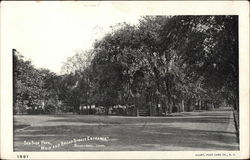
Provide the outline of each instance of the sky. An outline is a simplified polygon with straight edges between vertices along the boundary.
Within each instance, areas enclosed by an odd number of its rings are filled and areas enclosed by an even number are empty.
[[[221,2],[212,2],[214,3],[212,7],[208,7],[208,2],[185,2],[181,1],[177,2],[151,1],[134,1],[130,2],[106,1],[90,1],[86,2],[82,1],[55,1],[51,2],[47,1],[43,2],[37,1],[4,1],[0,3],[1,7],[0,13],[1,19],[1,53],[6,53],[5,57],[1,56],[2,59],[5,58],[11,58],[11,55],[7,55],[14,48],[18,50],[21,54],[32,61],[33,65],[39,68],[47,68],[54,72],[59,73],[64,62],[66,62],[68,57],[73,56],[77,50],[87,50],[91,48],[95,39],[100,37],[110,30],[109,26],[126,21],[125,22],[134,24],[137,23],[139,18],[144,15],[194,15],[207,15],[238,14],[238,8],[244,8],[245,4],[240,4],[223,3],[225,10],[221,9]]]
[[[82,2],[38,2],[32,1],[34,2],[8,3],[2,6],[1,20],[6,31],[5,36],[9,38],[7,43],[11,43],[12,48],[16,49],[26,58],[31,60],[33,65],[38,68],[46,68],[56,73],[60,74],[61,68],[64,62],[66,62],[67,58],[73,56],[77,50],[87,50],[91,48],[95,39],[103,36],[106,32],[110,31],[110,26],[114,25],[118,23],[125,22],[132,24],[136,24],[141,16],[133,12],[128,12],[123,9],[113,5],[103,4],[97,1],[88,3]]]

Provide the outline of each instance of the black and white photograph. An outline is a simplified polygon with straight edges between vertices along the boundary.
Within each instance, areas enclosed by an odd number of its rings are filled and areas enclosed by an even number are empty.
[[[241,105],[240,82],[240,61],[241,48],[239,47],[240,39],[240,16],[236,14],[142,14],[130,11],[136,11],[136,6],[130,5],[131,9],[117,5],[102,4],[98,1],[90,2],[34,2],[10,3],[4,13],[13,15],[3,25],[11,31],[11,44],[8,53],[11,60],[11,64],[8,70],[12,77],[10,90],[12,106],[2,106],[11,109],[12,151],[16,153],[16,158],[32,158],[27,154],[17,154],[24,152],[48,153],[59,152],[86,152],[103,153],[111,151],[200,151],[195,158],[207,158],[206,151],[210,151],[211,157],[216,156],[217,151],[230,151],[221,156],[235,157],[234,151],[240,152],[242,139],[241,134],[241,110],[250,107]]]

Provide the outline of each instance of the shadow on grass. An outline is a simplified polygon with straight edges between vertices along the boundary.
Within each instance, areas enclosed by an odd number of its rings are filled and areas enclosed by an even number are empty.
[[[14,136],[15,141],[14,145],[16,150],[23,150],[21,143],[25,140],[45,140],[57,143],[61,141],[65,141],[70,140],[74,138],[80,138],[88,136],[109,136],[111,141],[105,142],[105,148],[101,148],[101,150],[112,151],[141,151],[145,150],[150,151],[161,151],[176,150],[185,151],[185,147],[188,150],[234,150],[238,150],[239,148],[235,134],[231,132],[211,131],[207,130],[187,129],[178,127],[164,126],[165,127],[155,125],[151,126],[117,125],[95,126],[76,126],[78,125],[68,126],[62,125],[54,127],[32,127],[27,130],[22,131],[22,133],[16,133]],[[98,148],[90,148],[88,149],[84,148],[80,148],[69,147],[65,148],[60,148],[59,151],[71,151],[98,150]],[[34,150],[35,149],[39,152],[39,148],[27,148],[27,145],[24,151]],[[54,136],[48,136],[49,135],[56,135]],[[96,141],[91,143],[97,143]]]
[[[47,122],[58,122],[65,123],[69,122],[80,123],[96,123],[115,124],[125,124],[144,123],[172,123],[176,122],[189,123],[195,122],[196,123],[229,123],[227,122],[231,119],[227,117],[207,117],[209,116],[203,117],[197,117],[193,116],[195,117],[188,117],[178,118],[174,117],[168,118],[131,118],[127,119],[115,118],[114,117],[110,118],[102,118],[104,117],[96,118],[92,118],[88,119],[84,117],[80,118],[73,118],[48,120]]]
[[[23,123],[16,121],[14,121],[13,124],[14,124],[13,127],[13,131],[15,132],[21,129],[23,129],[30,126],[29,124]]]

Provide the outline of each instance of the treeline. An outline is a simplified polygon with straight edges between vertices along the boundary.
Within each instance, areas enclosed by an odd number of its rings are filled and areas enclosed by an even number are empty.
[[[32,65],[30,60],[26,60],[16,49],[13,49],[13,85],[14,110],[14,114],[19,113],[26,113],[30,114],[39,113],[50,113],[55,112],[55,109],[58,104],[58,93],[57,84],[59,77],[54,73],[46,69],[37,69]]]
[[[227,105],[238,109],[238,86],[239,82],[238,75],[238,16],[145,16],[140,19],[138,24],[132,25],[124,23],[114,26],[112,31],[104,36],[101,40],[97,40],[93,45],[93,49],[86,51],[80,51],[74,56],[69,58],[62,68],[64,74],[59,76],[47,70],[38,70],[33,68],[29,61],[25,61],[19,56],[14,56],[15,65],[14,72],[16,88],[16,98],[15,109],[27,108],[28,105],[34,113],[36,107],[41,106],[43,112],[48,108],[55,108],[50,110],[54,112],[63,108],[68,111],[71,110],[76,113],[82,113],[82,110],[87,109],[89,114],[93,114],[97,111],[96,106],[102,106],[107,114],[115,108],[123,108],[122,113],[127,114],[131,112],[137,112],[139,108],[150,109],[150,115],[160,115],[170,113],[174,111],[190,111],[194,109],[207,109]]]

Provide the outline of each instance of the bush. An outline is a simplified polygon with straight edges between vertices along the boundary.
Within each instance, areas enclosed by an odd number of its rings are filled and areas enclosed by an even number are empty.
[[[56,106],[55,106],[51,104],[47,104],[49,105],[45,106],[44,113],[47,114],[54,114],[56,111]]]

